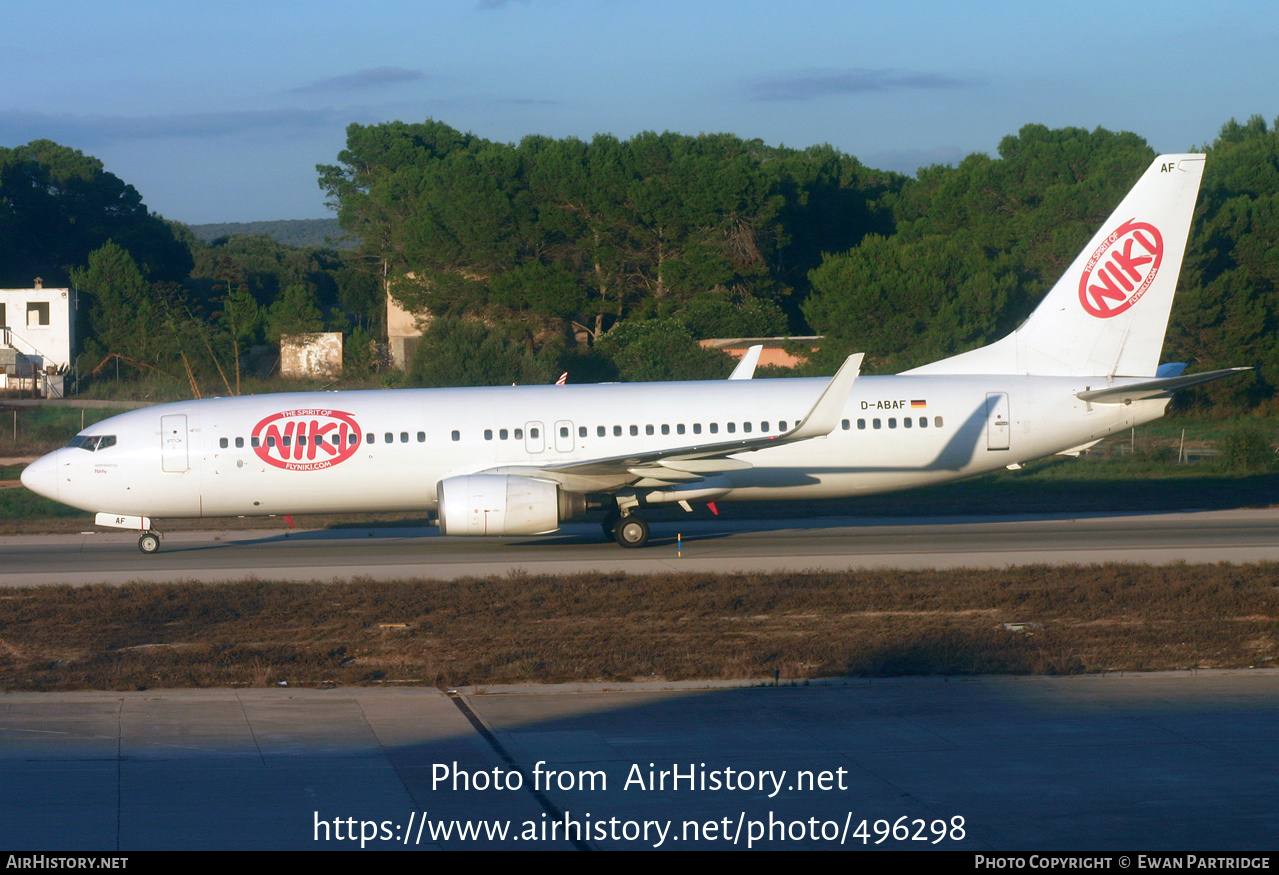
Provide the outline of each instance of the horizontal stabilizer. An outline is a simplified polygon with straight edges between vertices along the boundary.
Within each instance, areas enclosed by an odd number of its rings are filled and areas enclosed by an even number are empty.
[[[1079,399],[1092,403],[1107,404],[1125,404],[1133,401],[1152,398],[1169,394],[1178,390],[1209,382],[1253,369],[1249,367],[1237,367],[1189,375],[1149,380],[1137,383],[1075,393]]]

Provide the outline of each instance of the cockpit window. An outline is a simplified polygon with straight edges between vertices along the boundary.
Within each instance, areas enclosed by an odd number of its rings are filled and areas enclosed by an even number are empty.
[[[100,450],[116,445],[116,436],[112,435],[77,435],[69,442],[68,447],[84,449],[90,452],[94,452]]]

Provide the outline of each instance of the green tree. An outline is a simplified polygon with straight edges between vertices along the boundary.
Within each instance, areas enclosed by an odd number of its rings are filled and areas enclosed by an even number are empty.
[[[87,267],[72,269],[70,277],[72,284],[81,292],[89,296],[87,333],[89,337],[88,348],[100,356],[116,353],[153,365],[159,348],[160,311],[152,289],[130,254],[113,242],[109,241],[89,254]]]
[[[541,384],[553,382],[558,373],[554,359],[530,353],[526,347],[514,341],[505,333],[476,322],[453,317],[435,319],[422,337],[413,357],[408,378],[410,385],[428,387],[489,386],[520,384]]]
[[[48,140],[39,140],[14,148],[0,148],[0,285],[25,287],[38,275],[50,286],[67,282],[74,267],[86,264],[89,254],[110,241],[129,252],[143,275],[155,281],[181,281],[191,269],[191,254],[167,222],[149,212],[137,191],[103,168],[101,161]]]

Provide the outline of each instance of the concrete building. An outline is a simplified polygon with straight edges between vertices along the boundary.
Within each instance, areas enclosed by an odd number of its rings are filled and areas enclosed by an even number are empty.
[[[61,397],[63,377],[73,365],[75,354],[76,293],[66,288],[44,288],[38,277],[30,289],[0,289],[0,390],[32,391],[48,397]]]
[[[810,352],[816,352],[820,347],[823,336],[792,336],[786,337],[740,338],[716,338],[699,340],[699,344],[704,348],[719,349],[740,360],[751,346],[760,345],[764,347],[758,362],[760,366],[769,365],[790,368],[802,363],[803,359],[794,355],[787,351],[786,346],[807,348]]]
[[[282,336],[280,369],[281,375],[287,378],[326,377],[341,376],[343,369],[343,337],[341,332],[314,332]]]

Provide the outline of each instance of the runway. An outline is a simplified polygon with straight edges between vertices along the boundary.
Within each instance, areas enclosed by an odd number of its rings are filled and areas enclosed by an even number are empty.
[[[434,528],[352,528],[304,531],[181,532],[168,534],[159,553],[148,557],[138,551],[134,534],[106,532],[73,535],[0,537],[0,586],[187,580],[211,581],[255,577],[283,580],[388,579],[427,577],[441,579],[520,572],[565,574],[590,572],[747,571],[866,568],[998,568],[1028,564],[1273,562],[1279,562],[1279,508],[1135,515],[955,517],[857,519],[697,520],[655,523],[649,547],[629,551],[604,540],[594,524],[571,524],[550,536],[476,539],[442,537]]]
[[[1274,789],[1279,770],[1279,672],[1251,672],[1062,678],[923,678],[752,688],[721,684],[616,684],[463,690],[452,696],[434,689],[275,689],[7,694],[0,698],[0,818],[5,852],[36,851],[443,849],[911,849],[1173,853],[1272,852]]]

